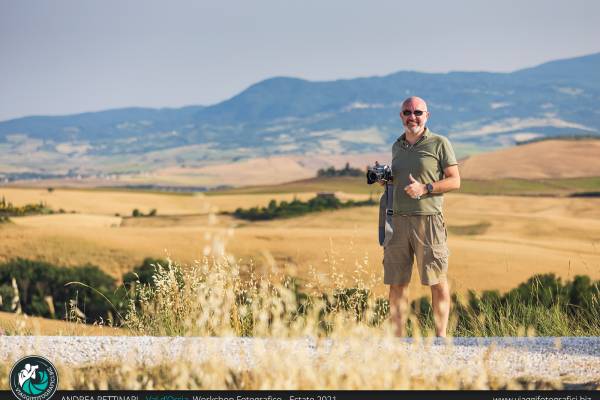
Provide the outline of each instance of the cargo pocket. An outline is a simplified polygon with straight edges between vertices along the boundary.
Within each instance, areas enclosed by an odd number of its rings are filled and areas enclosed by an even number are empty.
[[[433,246],[437,246],[437,244],[446,244],[448,236],[445,222],[443,216],[439,214],[432,217],[431,238],[430,243],[433,243]]]
[[[429,246],[425,246],[424,252],[425,258],[424,263],[426,267],[430,268],[434,267],[441,270],[447,268],[449,252],[448,248],[446,244],[434,244]]]

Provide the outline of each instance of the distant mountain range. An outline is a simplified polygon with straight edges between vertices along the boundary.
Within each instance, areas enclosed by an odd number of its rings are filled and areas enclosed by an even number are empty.
[[[518,141],[541,137],[572,135],[600,135],[600,53],[587,56],[550,62],[538,66],[509,73],[468,72],[430,73],[403,71],[385,76],[321,82],[281,77],[261,81],[228,100],[211,106],[194,106],[174,109],[127,108],[63,116],[32,116],[0,122],[0,173],[112,174],[145,172],[169,166],[196,167],[233,160],[276,155],[309,154],[323,155],[388,151],[392,142],[403,130],[397,114],[402,100],[413,94],[427,99],[431,113],[429,126],[433,131],[449,136],[460,155],[511,145]]]

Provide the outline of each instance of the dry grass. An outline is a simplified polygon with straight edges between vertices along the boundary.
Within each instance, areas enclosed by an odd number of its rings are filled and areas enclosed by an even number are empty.
[[[207,192],[206,195],[211,196],[254,194],[274,194],[293,193],[316,192],[327,192],[334,191],[344,193],[371,195],[375,198],[381,196],[383,189],[380,185],[369,185],[365,184],[365,177],[345,176],[347,177],[317,177],[278,184],[248,186]]]
[[[539,179],[544,178],[558,178],[591,177],[600,176],[600,140],[576,140],[572,141],[560,140],[548,140],[540,142],[498,150],[493,152],[484,153],[472,156],[461,163],[461,174],[464,178],[486,180],[504,178]]]
[[[156,209],[159,215],[205,214],[217,211],[233,211],[238,207],[262,206],[267,204],[270,199],[274,198],[280,201],[284,200],[289,201],[296,197],[303,200],[313,197],[315,193],[303,193],[299,194],[285,193],[275,195],[269,194],[256,194],[237,196],[211,196],[209,202],[202,193],[186,196],[170,194],[150,193],[131,191],[103,190],[56,189],[51,192],[45,189],[25,188],[15,188],[1,187],[0,194],[16,206],[32,203],[44,202],[49,207],[55,210],[63,209],[69,212],[74,211],[78,213],[113,216],[118,213],[122,216],[130,216],[133,209],[137,208],[145,213],[152,209]],[[351,198],[366,198],[362,195],[355,195]]]
[[[376,241],[378,207],[350,209],[308,215],[294,219],[252,223],[232,219],[228,216],[209,214],[210,210],[231,211],[238,207],[265,206],[271,198],[292,200],[293,194],[271,195],[176,196],[138,193],[56,190],[52,194],[41,190],[3,189],[0,193],[18,205],[45,199],[52,207],[73,208],[85,214],[13,218],[14,223],[0,225],[0,260],[16,257],[34,258],[65,265],[78,265],[91,262],[117,278],[147,257],[170,257],[183,263],[189,263],[202,258],[213,239],[220,238],[227,243],[228,250],[246,265],[252,258],[258,266],[266,266],[268,257],[273,257],[278,266],[309,280],[314,276],[336,276],[352,284],[351,274],[359,267],[367,281],[378,282],[373,288],[382,296],[387,289],[381,282],[381,250]],[[462,293],[467,290],[510,289],[536,273],[552,272],[564,278],[571,278],[577,274],[584,274],[596,279],[600,278],[600,198],[529,198],[451,194],[446,196],[445,213],[450,232],[450,277],[453,290]],[[144,211],[157,207],[159,217],[123,219],[118,227],[113,213],[138,207]],[[412,282],[413,296],[426,294],[415,275]],[[297,195],[301,199],[312,197],[311,192]]]
[[[456,390],[473,390],[562,389],[564,384],[560,380],[548,381],[539,381],[528,379],[505,379],[486,367],[477,375],[469,374],[457,369],[451,369],[442,373],[427,372],[427,365],[414,364],[414,358],[409,351],[398,348],[383,352],[365,351],[365,342],[356,340],[341,348],[334,349],[328,357],[313,358],[309,353],[289,352],[268,353],[264,351],[251,368],[244,365],[232,366],[222,360],[216,359],[200,362],[180,361],[175,363],[169,360],[157,365],[138,364],[132,361],[73,367],[72,365],[57,365],[61,390]],[[0,389],[8,390],[8,375],[10,364],[0,365]],[[349,359],[348,354],[357,355]]]
[[[369,260],[356,264],[354,271],[345,274],[353,283],[348,285],[343,272],[331,273],[327,298],[320,296],[327,284],[314,275],[306,287],[309,297],[304,294],[268,254],[264,254],[269,270],[260,275],[250,266],[238,264],[227,251],[227,238],[215,236],[206,252],[208,256],[188,266],[168,265],[160,266],[151,286],[136,284],[125,325],[135,335],[184,335],[225,337],[244,336],[285,339],[313,338],[316,348],[325,346],[329,349],[322,357],[308,349],[304,351],[270,351],[258,341],[252,362],[246,362],[245,354],[240,354],[240,362],[233,366],[224,358],[215,357],[203,362],[169,362],[147,365],[130,363],[108,364],[70,368],[59,365],[63,389],[360,389],[453,389],[562,388],[563,381],[541,382],[508,380],[499,375],[488,365],[493,349],[468,361],[481,366],[468,371],[448,367],[436,359],[421,356],[420,341],[433,335],[430,327],[420,325],[415,314],[410,316],[411,331],[416,347],[399,346],[392,335],[392,327],[372,290],[376,284],[366,269]],[[498,319],[500,332],[516,320]],[[303,224],[320,224],[324,221],[304,218]],[[367,291],[343,292],[349,286]],[[454,332],[457,320],[451,319],[450,335]],[[6,377],[7,369],[0,366],[0,378]],[[558,320],[569,325],[565,315],[561,315]],[[335,259],[329,265],[335,269]],[[525,325],[519,331],[526,332]]]
[[[61,226],[70,227],[74,227],[83,229],[90,228],[104,228],[119,227],[121,224],[122,218],[102,215],[80,214],[61,214],[53,215],[47,215],[27,216],[18,218],[17,222],[19,226],[34,228],[56,228]]]
[[[535,378],[509,379],[493,367],[494,360],[504,358],[503,351],[490,348],[485,352],[468,358],[469,368],[447,366],[442,356],[427,355],[431,331],[417,328],[415,316],[410,316],[414,343],[407,347],[393,337],[390,321],[383,318],[374,297],[351,294],[342,301],[331,302],[319,296],[307,297],[298,292],[295,284],[280,272],[265,278],[241,268],[224,251],[222,256],[214,256],[184,267],[172,264],[159,266],[153,280],[154,286],[138,284],[135,289],[136,294],[126,318],[126,325],[137,335],[192,335],[221,337],[254,336],[252,354],[245,350],[193,360],[184,358],[175,363],[160,357],[161,349],[156,349],[156,358],[147,364],[128,362],[73,367],[60,365],[61,387],[65,389],[272,389],[506,389],[529,388],[561,389],[563,384],[560,378],[549,382],[536,382]],[[311,338],[312,350],[307,346],[293,347],[292,340]],[[0,364],[0,378],[5,378],[9,370]],[[358,273],[357,286],[369,289]],[[260,338],[267,338],[281,346],[276,349]],[[196,354],[198,349],[190,348],[187,354]],[[449,353],[453,350],[450,346],[442,350]]]
[[[45,189],[25,188],[0,188],[0,196],[4,196],[15,205],[44,202],[49,207],[55,210],[63,209],[68,212],[75,211],[79,213],[107,215],[112,216],[116,213],[123,215],[131,215],[132,209],[137,208],[146,213],[153,208],[164,214],[184,214],[204,212],[210,211],[204,208],[204,203],[200,197],[194,196],[181,196],[146,193],[142,193],[131,191],[56,189],[51,192]]]
[[[5,312],[0,312],[0,334],[21,335],[65,336],[104,336],[129,335],[129,330],[105,326],[92,325],[35,317]]]

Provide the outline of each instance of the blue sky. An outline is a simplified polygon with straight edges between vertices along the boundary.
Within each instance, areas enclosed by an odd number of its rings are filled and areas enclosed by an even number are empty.
[[[466,0],[444,1],[296,1],[273,0],[239,1],[206,1],[108,0],[98,1],[64,0],[42,1],[0,0],[0,120],[29,115],[56,115],[131,106],[170,107],[197,104],[210,105],[229,98],[254,83],[273,76],[292,76],[312,80],[328,80],[388,74],[400,70],[414,70],[426,72],[469,71],[477,70],[507,72],[553,60],[600,52],[600,1],[486,1]]]

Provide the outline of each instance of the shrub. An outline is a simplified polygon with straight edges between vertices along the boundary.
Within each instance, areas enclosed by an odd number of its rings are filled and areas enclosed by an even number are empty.
[[[276,281],[253,276],[245,280],[240,278],[238,266],[222,261],[205,261],[186,268],[171,263],[156,269],[152,285],[136,286],[138,305],[131,302],[125,324],[139,334],[150,335],[220,335],[293,337],[306,335],[323,336],[345,334],[357,329],[366,329],[374,334],[373,328],[387,331],[390,306],[387,299],[374,297],[368,288],[340,288],[331,293],[309,294],[303,291],[301,282],[297,278],[283,277]],[[532,333],[551,336],[598,336],[600,332],[597,322],[600,317],[598,282],[593,284],[585,277],[577,277],[571,282],[563,283],[552,275],[535,276],[503,296],[497,291],[485,291],[481,295],[471,291],[466,302],[453,294],[449,330],[449,334],[455,336],[521,336]],[[413,336],[434,332],[432,307],[428,297],[423,297],[411,302],[408,333]],[[564,300],[569,298],[577,287],[577,306]]]
[[[247,209],[237,208],[233,214],[237,218],[254,221],[263,220],[269,220],[281,218],[288,218],[303,215],[312,212],[318,212],[326,210],[353,207],[376,205],[375,201],[371,199],[364,201],[356,201],[350,200],[346,202],[342,202],[332,194],[331,196],[317,196],[305,202],[295,199],[291,202],[283,201],[278,205],[275,199],[270,201],[267,207],[254,207]]]
[[[93,265],[87,265],[75,267],[59,267],[46,262],[26,260],[19,258],[0,264],[0,292],[3,296],[2,310],[10,311],[10,305],[14,296],[14,292],[12,288],[12,279],[16,279],[21,309],[26,314],[40,316],[48,318],[57,318],[64,319],[68,317],[69,307],[69,301],[75,300],[74,305],[86,315],[85,322],[91,322],[113,319],[115,311],[119,312],[123,311],[126,303],[122,293],[117,293],[115,280]],[[49,296],[53,301],[55,316],[45,298]],[[65,285],[70,282],[80,282],[87,286],[75,285]]]
[[[600,281],[593,283],[588,276],[576,276],[573,281],[563,282],[552,273],[534,276],[502,296],[498,291],[485,291],[480,294],[472,291],[468,293],[466,302],[461,301],[456,295],[452,297],[451,318],[456,322],[452,332],[455,336],[520,336],[529,332],[545,336],[600,335],[600,327],[597,322],[600,317]],[[422,313],[419,317],[419,322],[422,328],[431,327],[431,320]],[[424,297],[416,302],[423,302]]]
[[[337,170],[332,166],[327,168],[319,169],[317,173],[317,177],[328,177],[349,176],[361,176],[366,175],[364,171],[360,169],[350,167],[349,163],[346,163],[344,169]]]
[[[69,301],[74,300],[76,307],[86,315],[85,322],[107,320],[113,316],[137,333],[147,335],[221,335],[290,337],[308,335],[322,336],[339,334],[354,329],[387,329],[390,307],[387,299],[375,297],[370,289],[361,284],[350,288],[337,287],[333,292],[305,292],[303,282],[297,278],[282,275],[277,278],[241,274],[238,265],[225,260],[205,260],[186,267],[164,260],[148,258],[123,276],[123,290],[118,289],[113,279],[94,266],[60,267],[45,262],[16,259],[0,265],[0,309],[14,312],[12,278],[17,282],[20,308],[27,314],[65,319],[68,315]],[[455,336],[521,336],[527,333],[551,336],[600,336],[600,281],[593,282],[588,276],[577,276],[571,281],[563,282],[552,274],[534,276],[507,293],[501,294],[497,291],[469,292],[464,300],[453,293],[448,334]],[[411,303],[408,331],[412,336],[434,331],[431,302],[428,297],[421,297]],[[54,305],[55,316],[46,299],[51,296]],[[65,285],[69,282],[79,282],[83,285]]]
[[[45,203],[41,202],[37,204],[27,204],[23,206],[15,206],[10,202],[6,201],[4,195],[0,200],[0,217],[21,216],[53,213],[53,210],[47,207]]]
[[[157,212],[157,210],[155,209],[151,209],[148,214],[145,214],[138,209],[137,208],[132,211],[132,217],[147,217],[156,216]],[[114,214],[117,216],[118,216],[118,214]]]
[[[162,266],[168,265],[168,261],[166,260],[151,258],[145,258],[141,265],[134,267],[132,271],[128,272],[123,275],[123,283],[128,289],[131,285],[136,284],[154,285],[154,281],[153,278],[157,271],[158,266],[164,265]]]

